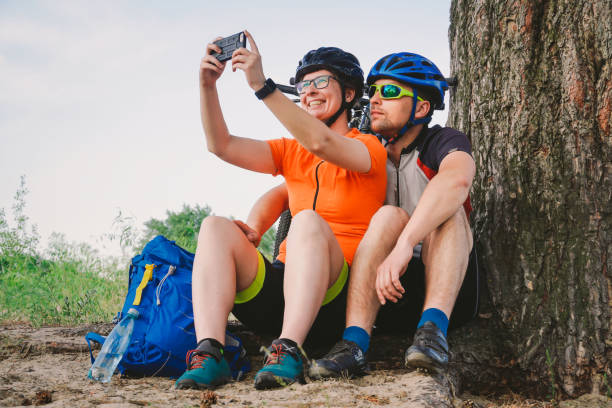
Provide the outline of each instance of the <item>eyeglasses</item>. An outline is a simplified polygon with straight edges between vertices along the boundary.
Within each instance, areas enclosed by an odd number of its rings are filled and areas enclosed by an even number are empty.
[[[400,98],[404,96],[414,97],[413,92],[394,84],[374,84],[369,86],[368,93],[369,98],[372,98],[376,93],[378,91],[382,99],[396,99]],[[417,96],[417,101],[424,101],[421,97]]]
[[[312,84],[316,89],[322,89],[326,88],[329,84],[330,78],[337,79],[331,75],[324,75],[317,77],[310,80],[304,80],[299,82],[295,85],[296,89],[299,94],[303,94],[308,87]]]

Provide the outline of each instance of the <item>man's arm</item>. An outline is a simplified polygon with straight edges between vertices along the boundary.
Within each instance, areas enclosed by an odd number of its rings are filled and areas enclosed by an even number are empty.
[[[467,199],[475,173],[475,164],[471,155],[462,151],[457,151],[446,156],[441,162],[438,174],[432,178],[426,187],[408,223],[399,238],[396,246],[409,246],[413,247],[423,240],[426,236],[450,217]]]
[[[398,278],[404,273],[413,253],[413,248],[431,232],[449,218],[466,201],[475,172],[475,164],[471,155],[462,151],[457,151],[446,156],[441,162],[438,174],[431,179],[424,191],[413,214],[401,234],[393,250],[377,270],[377,281],[376,286],[379,299],[383,305],[386,299],[396,301],[404,291]]]
[[[263,233],[265,233],[288,207],[288,193],[285,182],[284,183],[268,191],[258,199],[252,208],[248,216],[246,224],[238,220],[234,221],[243,231],[249,240],[257,247],[261,239]]]

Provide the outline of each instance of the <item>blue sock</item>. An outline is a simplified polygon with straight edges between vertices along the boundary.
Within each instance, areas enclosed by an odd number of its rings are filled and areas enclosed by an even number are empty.
[[[344,330],[343,337],[344,341],[345,340],[351,341],[357,344],[365,354],[369,348],[370,340],[370,336],[365,330],[360,327],[356,326],[350,326]]]
[[[445,337],[447,336],[447,332],[449,323],[449,320],[445,313],[440,310],[436,308],[429,308],[424,311],[418,324],[417,327],[418,328],[422,327],[427,321],[431,321],[441,330]]]

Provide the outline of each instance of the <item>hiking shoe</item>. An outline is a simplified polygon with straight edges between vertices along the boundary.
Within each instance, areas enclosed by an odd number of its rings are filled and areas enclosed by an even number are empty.
[[[416,331],[412,345],[407,350],[405,354],[405,363],[406,367],[415,369],[421,368],[434,373],[445,370],[448,365],[449,357],[449,348],[446,338],[438,327],[432,322],[428,321]]]
[[[368,370],[366,358],[360,347],[354,342],[342,339],[334,345],[332,349],[322,358],[312,362],[308,373],[312,379],[318,379],[337,378],[341,377],[350,378],[366,374]]]
[[[177,380],[175,384],[175,389],[205,389],[212,388],[227,383],[231,378],[230,368],[227,361],[223,357],[221,347],[214,345],[208,338],[199,344],[197,349],[189,351],[187,355],[187,370]]]
[[[297,346],[294,342],[289,343],[286,339],[275,339],[268,350],[269,352],[265,359],[263,368],[259,370],[255,377],[255,389],[266,389],[283,387],[292,384],[297,381],[303,384],[305,384],[303,364],[303,358]]]

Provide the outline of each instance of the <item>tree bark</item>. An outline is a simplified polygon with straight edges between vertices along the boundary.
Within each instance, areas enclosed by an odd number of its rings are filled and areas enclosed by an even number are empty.
[[[560,387],[571,396],[593,391],[605,392],[603,382],[612,383],[612,272],[610,255],[612,206],[611,164],[612,88],[612,0],[452,0],[449,35],[451,51],[451,75],[457,77],[458,85],[451,93],[449,125],[463,131],[471,138],[478,171],[473,186],[474,215],[472,221],[494,308],[511,336],[510,347],[520,367]]]

